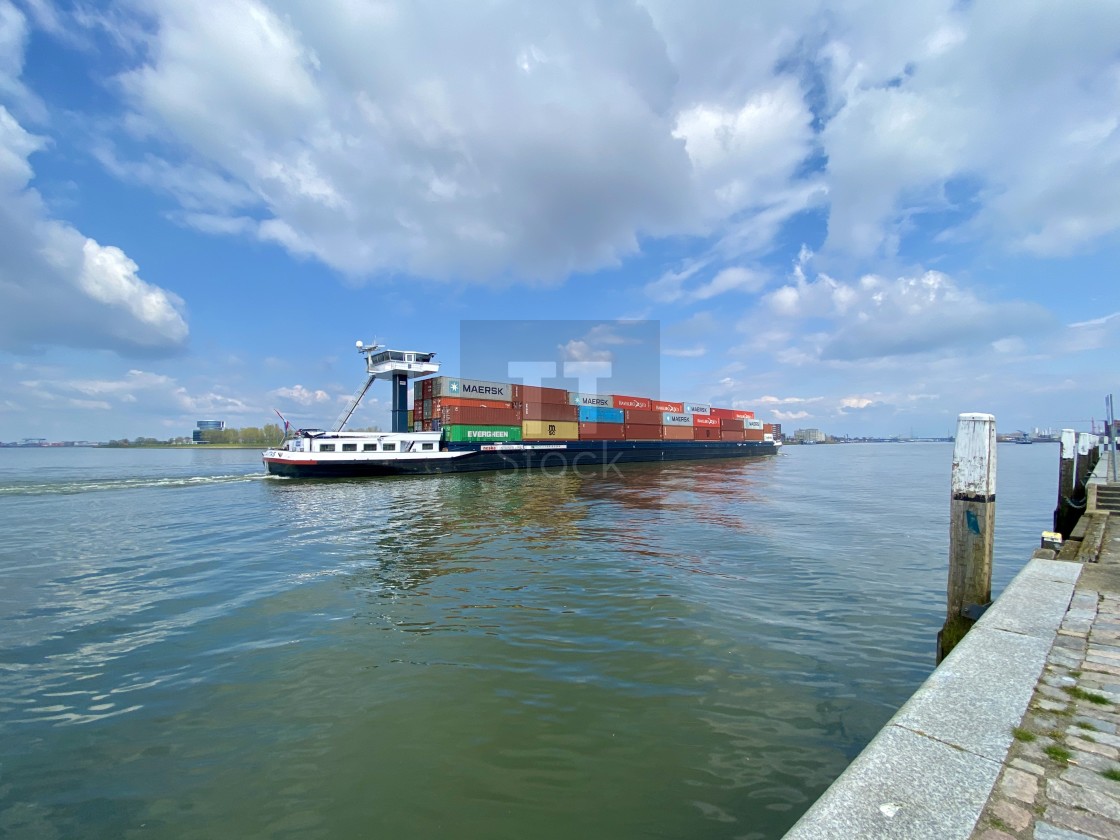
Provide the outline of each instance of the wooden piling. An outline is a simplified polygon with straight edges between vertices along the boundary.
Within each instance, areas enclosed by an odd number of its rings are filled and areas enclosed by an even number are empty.
[[[941,662],[962,638],[990,602],[995,511],[996,445],[995,419],[991,414],[968,413],[959,415],[952,467],[950,515],[950,549],[946,621],[937,638],[937,663]]]
[[[1074,495],[1074,487],[1076,468],[1076,435],[1073,429],[1063,429],[1061,434],[1060,451],[1060,461],[1057,505],[1054,512],[1053,530],[1068,538],[1079,517],[1079,511],[1075,511],[1071,503]]]

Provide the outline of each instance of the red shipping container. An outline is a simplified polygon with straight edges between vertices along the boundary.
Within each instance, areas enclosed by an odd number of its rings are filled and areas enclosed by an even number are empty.
[[[651,411],[651,400],[646,398],[613,395],[613,407],[617,408],[638,410],[645,411]]]
[[[715,408],[713,407],[710,415],[722,419],[736,419],[741,420],[746,419],[750,419],[754,417],[754,412],[740,409]]]
[[[535,386],[521,385],[521,402],[526,403],[568,404],[568,393],[565,389],[545,388]]]
[[[423,399],[429,399],[432,397],[433,385],[433,380],[429,378],[421,381],[421,394]]]
[[[432,431],[431,424],[431,420],[423,420],[421,426],[421,431]]]
[[[522,392],[522,386],[518,384],[511,384],[511,401],[515,403],[519,403],[523,401]]]
[[[628,424],[641,425],[660,425],[662,422],[662,416],[661,412],[649,410],[635,410],[627,409],[624,413],[624,422]]]
[[[742,431],[744,427],[742,419],[720,419],[720,426],[724,431],[729,430]]]
[[[482,408],[505,409],[511,408],[511,403],[502,401],[482,400],[470,398],[452,397],[443,397],[436,400],[440,408],[458,407],[465,408]]]
[[[707,427],[719,429],[721,421],[717,418],[707,415],[693,415],[693,425],[697,427]]]
[[[579,406],[555,403],[544,403],[524,402],[522,406],[523,419],[528,420],[561,421],[579,421]]]
[[[722,429],[721,433],[723,441],[744,441],[745,439],[743,430]]]
[[[773,435],[774,429],[772,424],[764,424],[763,429],[764,433]]]
[[[441,410],[439,418],[443,425],[482,425],[505,426],[520,425],[522,421],[521,412],[511,408],[490,408],[449,406],[445,405]]]
[[[581,422],[579,425],[579,440],[620,440],[624,429],[621,424],[613,423],[593,423]]]
[[[718,441],[722,439],[721,430],[717,428],[705,426],[694,427],[694,440],[701,440]]]
[[[677,402],[651,401],[651,410],[659,412],[683,413],[684,409],[683,403]]]
[[[691,426],[662,426],[662,440],[693,440],[695,428]]]
[[[627,440],[658,440],[662,439],[662,426],[659,424],[638,424],[626,423],[623,428],[623,438]]]
[[[760,441],[764,440],[764,431],[760,429],[746,429],[744,432],[744,440],[749,441]]]

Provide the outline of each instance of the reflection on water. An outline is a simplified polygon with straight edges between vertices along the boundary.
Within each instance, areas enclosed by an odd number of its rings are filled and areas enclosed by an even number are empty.
[[[401,836],[516,837],[624,836],[779,837],[930,671],[934,635],[943,616],[949,447],[811,447],[762,461],[630,465],[608,474],[505,473],[366,481],[301,482],[261,478],[257,454],[127,456],[115,469],[99,452],[82,461],[14,469],[0,458],[0,487],[17,487],[0,508],[6,540],[0,547],[0,734],[6,746],[0,786],[0,834],[13,837]],[[1051,502],[1052,465],[1043,447],[1018,447],[1001,463],[1002,517],[1024,531]],[[997,530],[997,581],[1030,554]],[[215,480],[190,481],[192,468]]]

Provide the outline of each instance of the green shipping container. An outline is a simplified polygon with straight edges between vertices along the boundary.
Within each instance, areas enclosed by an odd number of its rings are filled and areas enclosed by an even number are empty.
[[[510,426],[493,426],[456,424],[443,426],[444,439],[454,442],[518,442],[522,440],[521,429],[520,425]]]

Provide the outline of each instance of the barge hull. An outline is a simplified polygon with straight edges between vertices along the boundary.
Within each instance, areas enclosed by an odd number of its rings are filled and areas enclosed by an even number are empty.
[[[346,478],[403,475],[424,475],[518,469],[558,472],[568,469],[604,468],[627,463],[746,458],[774,455],[779,447],[771,441],[728,442],[724,441],[571,441],[563,445],[547,444],[501,447],[478,444],[450,445],[450,451],[465,453],[457,457],[402,459],[302,459],[265,458],[269,474],[295,478]]]

